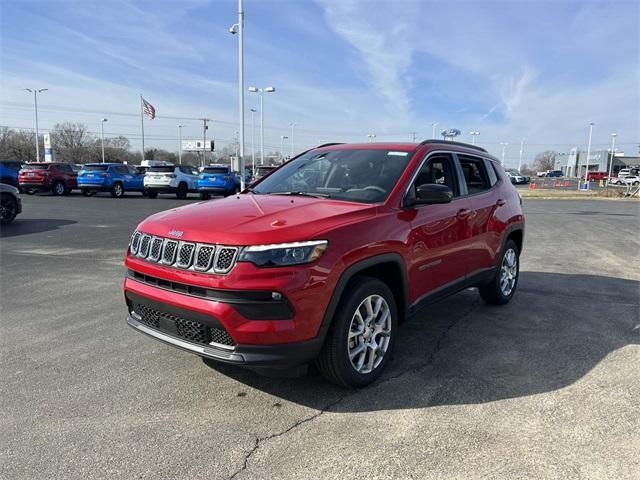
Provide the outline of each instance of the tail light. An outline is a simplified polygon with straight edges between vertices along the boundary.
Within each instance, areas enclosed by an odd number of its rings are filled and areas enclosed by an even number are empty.
[[[176,178],[176,174],[168,174],[167,177],[172,178]]]

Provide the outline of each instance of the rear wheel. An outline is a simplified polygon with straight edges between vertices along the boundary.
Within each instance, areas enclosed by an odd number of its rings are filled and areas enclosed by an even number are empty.
[[[0,224],[7,224],[13,221],[17,214],[18,207],[16,199],[10,194],[6,193],[2,193],[0,197]]]
[[[52,187],[52,191],[53,195],[58,196],[60,196],[64,194],[66,190],[64,183],[61,181],[56,181]]]
[[[204,192],[200,192],[199,195],[200,199],[203,200],[209,200],[211,197],[212,196],[208,193]]]
[[[122,184],[120,183],[114,183],[111,190],[111,196],[114,198],[119,198],[123,196],[124,194],[124,188]]]
[[[513,296],[517,286],[519,275],[519,250],[516,244],[513,240],[507,240],[500,258],[499,264],[494,277],[491,282],[479,288],[479,292],[483,300],[490,304],[503,305],[509,302]]]
[[[159,193],[153,190],[148,190],[150,189],[146,190],[146,196],[151,199],[153,199],[157,198],[158,194]]]
[[[188,194],[188,188],[186,184],[184,183],[180,183],[177,189],[176,196],[179,199],[186,199]]]
[[[93,192],[89,190],[84,189],[80,191],[82,191],[82,195],[87,197],[92,196],[94,192]]]
[[[346,387],[364,387],[379,378],[390,358],[393,349],[397,327],[397,310],[394,297],[388,286],[378,279],[369,277],[358,277],[346,288],[335,314],[323,348],[316,362],[318,369],[327,380]]]

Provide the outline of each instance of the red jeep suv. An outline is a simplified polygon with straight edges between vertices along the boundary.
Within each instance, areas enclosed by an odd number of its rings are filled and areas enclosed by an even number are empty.
[[[143,333],[209,359],[261,369],[290,369],[315,361],[322,374],[331,381],[349,387],[362,387],[379,377],[391,355],[400,322],[425,305],[474,285],[488,304],[507,304],[516,290],[524,229],[521,199],[498,161],[483,149],[462,143],[428,140],[421,143],[326,144],[301,154],[272,172],[240,194],[220,200],[202,202],[158,213],[141,222],[132,236],[126,259],[127,275],[124,286],[129,325]]]
[[[63,163],[43,162],[26,164],[19,172],[18,179],[19,184],[22,190],[29,194],[46,191],[58,196],[68,194],[77,187],[77,173],[72,169],[70,164]]]

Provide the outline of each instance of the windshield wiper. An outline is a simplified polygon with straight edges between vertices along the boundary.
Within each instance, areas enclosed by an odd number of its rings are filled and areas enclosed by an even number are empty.
[[[283,191],[281,192],[268,192],[268,194],[273,195],[282,195],[303,196],[317,198],[328,198],[331,196],[328,194],[314,193],[310,192],[298,191]]]

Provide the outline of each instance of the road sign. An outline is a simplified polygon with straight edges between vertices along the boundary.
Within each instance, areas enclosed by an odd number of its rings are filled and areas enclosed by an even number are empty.
[[[50,135],[51,134],[47,133],[43,135],[44,139],[45,155],[45,162],[52,162],[53,160],[53,151],[51,145],[51,140]]]
[[[205,142],[202,140],[183,140],[182,145],[182,150],[185,151],[201,152],[204,151],[214,151],[214,140],[208,140]]]

